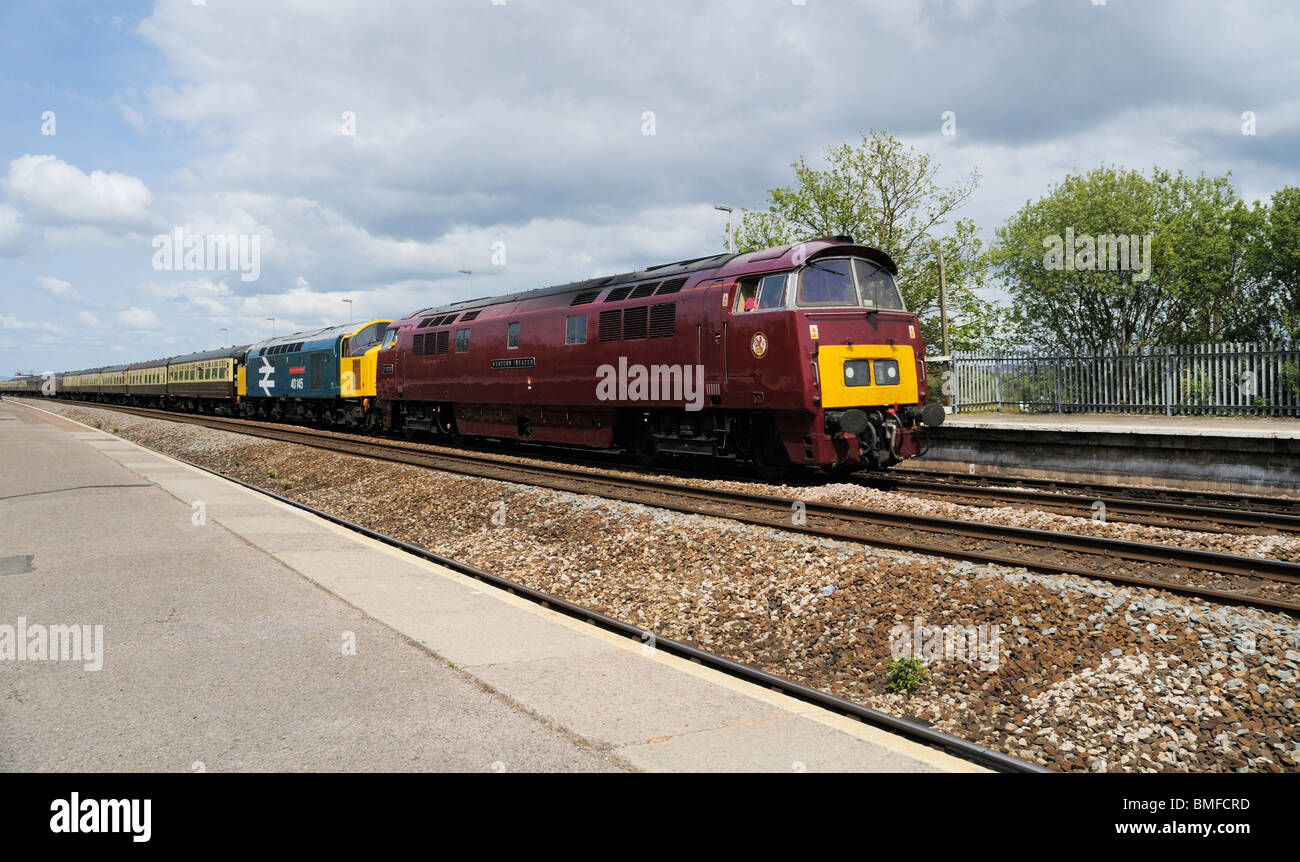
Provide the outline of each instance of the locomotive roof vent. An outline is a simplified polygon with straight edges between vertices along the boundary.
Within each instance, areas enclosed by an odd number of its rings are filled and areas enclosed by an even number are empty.
[[[676,293],[678,293],[688,280],[684,277],[674,279],[663,282],[656,292],[656,296]]]
[[[460,322],[467,322],[475,319],[480,315],[480,310],[468,311],[460,317]]]
[[[578,293],[574,296],[570,303],[570,307],[592,303],[599,295],[601,290],[589,290]]]

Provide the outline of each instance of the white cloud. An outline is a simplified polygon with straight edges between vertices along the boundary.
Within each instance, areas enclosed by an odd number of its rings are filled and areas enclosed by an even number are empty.
[[[141,225],[148,221],[152,195],[142,180],[133,176],[96,170],[88,174],[52,155],[28,155],[12,160],[4,186],[11,201],[24,209],[30,219],[44,223],[109,226]]]
[[[39,330],[52,333],[61,334],[65,332],[63,328],[53,324],[19,320],[19,319],[12,315],[0,315],[0,329],[31,330]]]
[[[117,314],[118,323],[130,329],[154,329],[160,326],[161,322],[152,310],[132,307]]]
[[[0,249],[8,248],[18,238],[22,231],[22,224],[19,211],[8,204],[0,204]]]
[[[37,282],[40,287],[55,296],[62,296],[68,293],[71,286],[70,282],[50,276],[41,276],[37,278]]]
[[[96,316],[90,312],[82,310],[78,316],[80,321],[85,325],[92,328],[101,328],[102,324]]]

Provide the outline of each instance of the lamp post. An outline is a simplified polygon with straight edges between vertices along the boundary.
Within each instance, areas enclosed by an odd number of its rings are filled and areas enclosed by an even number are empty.
[[[728,252],[734,254],[733,211],[732,207],[724,205],[715,205],[714,210],[726,212],[728,216],[728,227],[727,231],[728,241]]]
[[[460,269],[459,272],[468,275],[468,282],[469,298],[472,299],[472,270],[468,269]]]
[[[220,330],[223,334],[222,347],[224,348],[228,339],[228,328],[221,328]]]
[[[272,337],[276,336],[275,335],[275,325],[276,317],[269,317],[265,319],[272,323]]]
[[[353,323],[353,300],[349,299],[340,300],[349,305],[349,324]]]

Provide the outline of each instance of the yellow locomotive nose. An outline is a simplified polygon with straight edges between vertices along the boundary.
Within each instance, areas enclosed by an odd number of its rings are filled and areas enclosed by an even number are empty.
[[[826,409],[914,404],[919,400],[915,353],[911,345],[867,344],[823,345],[818,347],[818,368],[822,389],[822,406]]]

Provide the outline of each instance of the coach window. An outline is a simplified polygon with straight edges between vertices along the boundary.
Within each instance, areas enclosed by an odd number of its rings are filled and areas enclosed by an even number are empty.
[[[470,328],[456,329],[456,353],[467,353],[469,349],[470,335]]]
[[[517,349],[519,345],[519,332],[520,326],[519,322],[512,322],[508,324],[507,345],[507,349]]]
[[[578,344],[585,344],[587,340],[587,314],[579,314],[577,315],[571,315],[566,317],[566,332],[565,343],[569,345]]]

